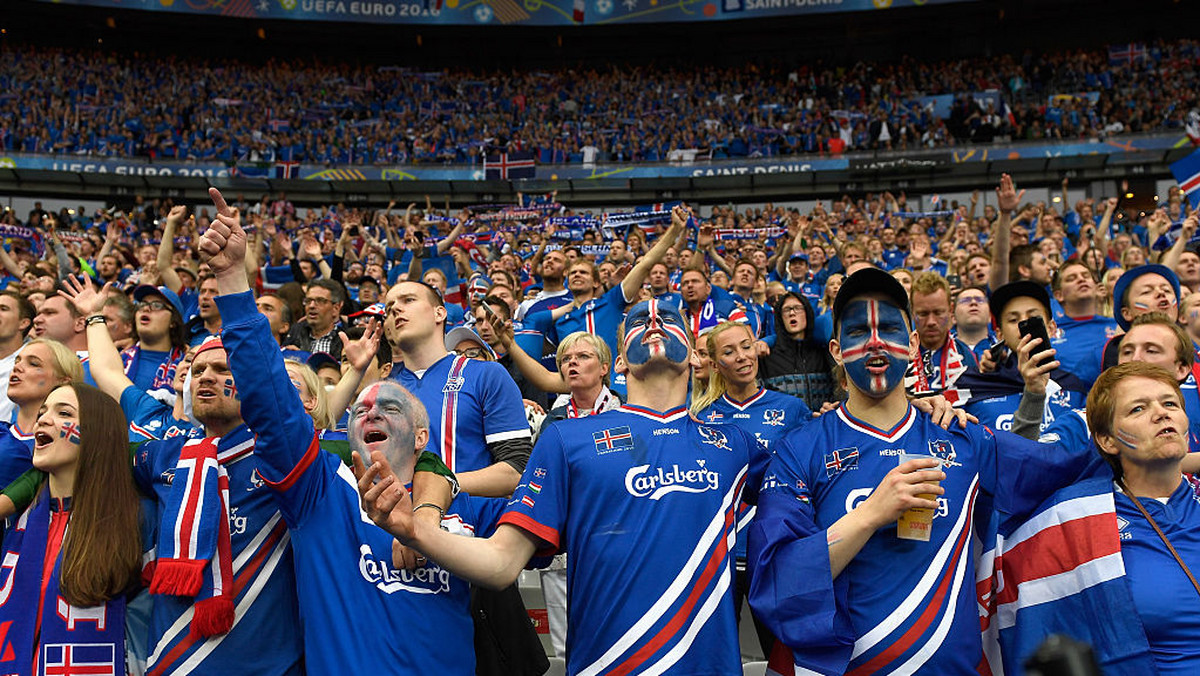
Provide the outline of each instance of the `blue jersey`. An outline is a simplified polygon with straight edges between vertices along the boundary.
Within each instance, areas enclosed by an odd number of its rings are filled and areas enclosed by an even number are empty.
[[[258,471],[259,461],[252,455],[255,435],[243,424],[218,441],[218,456],[229,476],[229,502],[234,601],[237,619],[230,632],[206,639],[188,630],[194,598],[165,595],[152,595],[147,673],[187,673],[193,669],[211,673],[234,674],[302,674],[302,646],[290,541],[270,490],[265,487]],[[140,444],[134,457],[133,476],[142,491],[155,497],[155,512],[146,516],[156,524],[161,523],[185,437],[178,436],[171,439]]]
[[[437,454],[453,472],[465,472],[483,469],[495,463],[487,448],[488,444],[514,439],[529,439],[531,434],[519,388],[503,366],[494,362],[483,362],[449,353],[419,376],[400,364],[394,364],[390,376],[415,395],[424,404],[430,420],[430,437],[426,449]]]
[[[1060,334],[1051,339],[1051,345],[1056,351],[1056,357],[1063,369],[1075,375],[1089,386],[1095,382],[1101,371],[1101,356],[1106,343],[1120,331],[1114,318],[1099,315],[1079,318],[1072,318],[1065,315],[1055,319]]]
[[[396,674],[473,674],[473,650],[446,650],[446,637],[458,637],[469,647],[474,628],[469,610],[470,585],[431,562],[411,572],[392,568],[392,536],[369,521],[361,509],[354,476],[335,455],[318,451],[312,424],[289,381],[266,320],[242,317],[225,322],[224,339],[228,348],[231,371],[238,382],[255,379],[268,385],[241,392],[247,421],[258,433],[258,442],[254,449],[261,477],[274,498],[291,534],[300,613],[304,630],[304,659],[308,674]],[[442,524],[467,536],[480,526],[480,535],[487,535],[503,508],[504,500],[473,498],[463,494],[453,501]],[[410,623],[420,617],[421,631],[366,652],[346,631],[355,627],[399,627]]]
[[[733,426],[701,425],[682,407],[661,413],[630,405],[615,410],[554,423],[542,432],[508,511],[501,519],[530,533],[545,543],[542,554],[567,550],[569,609],[567,645],[568,673],[672,673],[724,676],[742,671],[731,582],[735,515],[741,497],[754,501],[767,455],[750,435]]]
[[[725,321],[731,321],[750,325],[757,336],[757,328],[742,305],[737,301],[736,297],[715,286],[713,290],[698,312],[692,313],[686,306],[681,310],[693,335],[698,337]]]
[[[1122,558],[1126,573],[1125,579],[1130,588],[1138,616],[1145,631],[1158,673],[1162,675],[1189,675],[1200,673],[1200,614],[1186,609],[1187,603],[1181,604],[1181,595],[1191,590],[1191,582],[1152,527],[1123,492],[1116,491],[1115,500]],[[1163,531],[1185,563],[1194,571],[1200,568],[1200,487],[1185,478],[1164,504],[1156,499],[1140,498],[1140,502]]]
[[[140,442],[158,439],[168,439],[179,436],[190,439],[204,438],[203,430],[195,427],[188,421],[176,419],[173,414],[173,408],[153,398],[134,385],[129,385],[121,394],[120,404],[129,425],[129,442]]]
[[[32,455],[34,443],[34,434],[24,434],[14,422],[6,424],[0,424],[0,481],[4,487],[11,483],[32,467]]]
[[[1189,452],[1200,452],[1200,392],[1198,390],[1194,370],[1180,385],[1184,406],[1189,422]]]
[[[744,402],[735,401],[726,394],[698,414],[701,421],[708,423],[736,425],[745,432],[753,434],[756,440],[769,451],[773,443],[784,436],[790,430],[797,429],[812,420],[812,411],[802,399],[777,391],[762,389]],[[757,511],[753,506],[745,506],[739,510],[738,525],[738,536],[735,548],[736,559],[744,560],[746,556],[745,529]]]
[[[1054,428],[1062,442],[1051,449],[1032,441],[976,425],[944,429],[911,407],[891,430],[881,430],[855,418],[843,406],[777,442],[764,483],[757,516],[750,528],[751,605],[780,641],[793,650],[797,666],[825,673],[905,673],[956,674],[973,673],[983,657],[971,533],[976,500],[986,491],[1001,514],[1023,517],[1054,491],[1101,462],[1087,444],[1086,428],[1081,416],[1065,418]],[[933,519],[931,542],[899,540],[894,524],[878,529],[836,578],[831,575],[827,529],[866,499],[906,451],[939,457],[946,475]]]
[[[1020,391],[1009,394],[984,398],[970,398],[964,407],[965,411],[978,419],[979,423],[998,430],[1007,431],[1011,430],[1014,416],[1022,395]],[[1084,409],[1086,405],[1086,393],[1062,388],[1051,379],[1047,384],[1045,401],[1042,420],[1042,430],[1046,429],[1060,416],[1070,414],[1077,409]]]
[[[762,389],[744,402],[733,401],[726,393],[697,415],[704,423],[733,424],[752,435],[769,451],[773,443],[784,436],[786,432],[800,427],[812,420],[812,411],[802,399],[773,390]]]

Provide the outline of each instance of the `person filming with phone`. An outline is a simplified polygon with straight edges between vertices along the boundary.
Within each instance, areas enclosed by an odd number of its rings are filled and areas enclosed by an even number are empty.
[[[1029,281],[1015,281],[996,288],[989,300],[990,309],[1001,339],[986,354],[979,373],[969,372],[960,377],[957,384],[961,396],[967,397],[966,411],[979,419],[980,423],[1005,431],[1011,430],[1025,382],[1018,358],[1022,353],[1044,369],[1049,377],[1045,387],[1045,402],[1041,417],[1044,424],[1049,424],[1059,415],[1084,406],[1088,389],[1087,384],[1063,369],[1056,359],[1056,351],[1050,347],[1050,338],[1058,331],[1051,317],[1049,294],[1042,285]]]

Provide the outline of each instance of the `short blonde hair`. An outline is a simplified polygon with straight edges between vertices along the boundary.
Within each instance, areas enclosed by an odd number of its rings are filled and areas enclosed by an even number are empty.
[[[612,357],[611,352],[606,343],[596,335],[583,331],[579,331],[570,334],[559,343],[555,357],[557,368],[561,374],[564,352],[579,342],[586,342],[595,350],[598,358],[604,366],[603,383],[606,387],[609,383],[609,374],[612,364]]]

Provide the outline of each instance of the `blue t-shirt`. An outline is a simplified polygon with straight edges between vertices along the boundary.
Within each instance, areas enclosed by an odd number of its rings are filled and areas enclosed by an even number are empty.
[[[624,317],[626,305],[630,302],[625,297],[622,285],[618,284],[602,295],[588,301],[557,319],[554,323],[550,335],[553,342],[557,344],[568,335],[580,331],[591,333],[604,340],[614,358],[610,372],[611,389],[623,397],[625,396],[625,376],[615,372],[616,356],[620,354],[617,343],[618,328]],[[527,323],[537,315],[527,314]]]
[[[1060,334],[1051,339],[1051,345],[1056,351],[1056,357],[1063,369],[1073,374],[1089,386],[1093,384],[1101,372],[1101,357],[1107,341],[1120,332],[1115,319],[1098,315],[1078,318],[1072,318],[1065,315],[1055,319]]]
[[[1124,493],[1116,491],[1115,500],[1122,558],[1126,573],[1125,579],[1130,588],[1138,616],[1145,631],[1159,675],[1192,675],[1200,672],[1200,613],[1190,611],[1192,584],[1150,524]],[[1162,530],[1192,572],[1200,568],[1200,487],[1185,478],[1164,504],[1156,499],[1140,498],[1140,502]]]
[[[174,419],[173,408],[153,398],[135,385],[130,385],[122,392],[120,404],[129,424],[129,442],[140,442],[159,439],[168,439],[179,436],[191,439],[204,437],[203,429],[194,428],[189,421]]]
[[[541,435],[508,510],[500,520],[529,532],[544,543],[542,554],[567,550],[569,613],[567,644],[568,672],[671,673],[724,676],[742,671],[731,580],[736,509],[742,497],[753,503],[767,459],[766,451],[748,434],[733,426],[704,425],[691,418],[683,406],[663,413],[628,405],[612,411],[553,423]]]
[[[483,362],[449,353],[419,376],[400,364],[394,364],[390,376],[415,395],[424,405],[430,420],[430,438],[425,450],[438,454],[453,472],[476,471],[492,465],[494,461],[487,448],[488,444],[507,440],[532,438],[519,388],[503,366],[495,362]]]
[[[7,486],[32,467],[32,457],[34,442],[34,434],[25,434],[13,423],[0,423],[0,486]]]

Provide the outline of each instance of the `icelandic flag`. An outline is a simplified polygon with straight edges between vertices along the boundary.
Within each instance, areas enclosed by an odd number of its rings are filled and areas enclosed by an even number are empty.
[[[296,172],[301,164],[297,161],[281,161],[275,163],[274,170],[274,177],[277,178],[287,179],[296,178]]]
[[[1186,198],[1193,209],[1200,208],[1200,149],[1180,160],[1171,164],[1170,169]]]
[[[268,266],[261,267],[260,272],[263,290],[277,290],[286,283],[295,281],[290,265]]]
[[[1133,598],[1125,580],[1111,476],[1082,480],[1055,493],[1033,511],[1031,517],[1019,523],[1001,525],[977,566],[977,590],[986,654],[993,673],[1023,674],[1022,664],[1050,634],[1057,633],[1091,644],[1105,674],[1136,674],[1155,673],[1145,634],[1133,609]],[[1113,613],[1115,607],[1127,611]],[[1100,621],[1080,621],[1089,617]]]
[[[47,644],[43,646],[42,662],[45,674],[70,674],[106,676],[116,676],[117,666],[113,644]]]
[[[531,179],[536,177],[536,167],[532,151],[514,151],[495,155],[485,155],[484,161],[485,179],[490,180],[500,180]]]
[[[285,119],[269,119],[268,125],[271,131],[278,133],[279,132],[290,131],[291,129],[290,121]]]
[[[586,6],[586,0],[574,0],[573,7],[573,14],[572,18],[575,23],[584,23]]]
[[[1124,43],[1110,46],[1108,51],[1109,61],[1110,65],[1132,64],[1138,61],[1145,59],[1148,55],[1145,46],[1138,43]]]
[[[598,454],[604,454],[634,447],[631,430],[628,426],[619,426],[613,428],[609,428],[593,433],[594,446]]]

